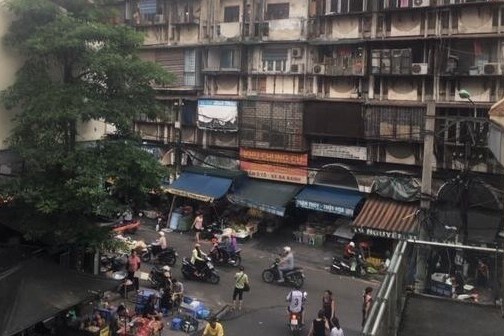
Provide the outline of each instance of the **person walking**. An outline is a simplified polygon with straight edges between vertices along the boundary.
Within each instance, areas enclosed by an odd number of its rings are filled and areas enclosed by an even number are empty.
[[[203,336],[224,336],[224,330],[222,325],[218,322],[216,317],[212,317],[209,319],[209,323],[205,326],[205,328],[203,332]]]
[[[247,274],[245,274],[243,266],[239,266],[239,271],[235,274],[234,278],[235,280],[235,284],[233,294],[233,305],[232,309],[235,310],[236,308],[236,300],[238,297],[238,309],[240,312],[242,308],[243,296],[243,292],[245,291],[245,287],[250,288],[249,280]]]
[[[336,308],[335,300],[333,298],[333,293],[329,290],[325,290],[322,299],[322,310],[324,311],[324,315],[329,324],[329,325],[332,329],[333,325],[331,320],[337,316],[335,314]]]
[[[340,325],[338,318],[334,317],[333,318],[331,321],[331,322],[333,326],[330,333],[330,336],[344,336],[344,334],[343,330]]]
[[[371,287],[366,287],[364,292],[362,296],[363,297],[362,310],[362,326],[363,328],[365,324],[370,312],[372,304],[372,299],[373,301],[372,294],[373,288]]]
[[[196,243],[199,243],[200,241],[200,232],[203,231],[203,215],[201,211],[197,211],[196,214],[196,216],[193,222],[192,228],[194,229],[195,233],[195,239]]]
[[[324,312],[323,310],[319,310],[317,318],[313,320],[312,324],[310,329],[309,336],[324,336],[326,335],[326,331],[329,331],[329,325],[326,319],[325,320]]]

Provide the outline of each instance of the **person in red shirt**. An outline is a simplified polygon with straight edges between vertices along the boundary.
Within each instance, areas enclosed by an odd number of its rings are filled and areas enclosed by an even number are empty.
[[[135,272],[139,270],[140,269],[141,261],[139,257],[137,255],[135,249],[131,250],[131,254],[128,258],[127,270],[128,272],[128,279],[133,280]]]

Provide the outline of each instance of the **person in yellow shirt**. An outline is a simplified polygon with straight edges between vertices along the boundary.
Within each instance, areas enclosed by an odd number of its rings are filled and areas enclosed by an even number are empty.
[[[224,336],[224,331],[222,325],[218,322],[216,317],[210,317],[209,322],[206,326],[203,333],[203,336]]]

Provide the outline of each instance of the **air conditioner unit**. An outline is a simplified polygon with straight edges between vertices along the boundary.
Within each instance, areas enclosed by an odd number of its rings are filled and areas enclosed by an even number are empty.
[[[501,69],[498,63],[487,63],[483,64],[483,73],[486,75],[500,75],[501,73]]]
[[[291,51],[292,58],[302,58],[302,49],[300,48],[292,48]]]
[[[325,65],[324,65],[316,64],[318,65],[314,65],[312,69],[312,73],[315,74],[324,75],[326,73],[326,69]]]
[[[411,73],[414,75],[424,75],[428,73],[428,63],[412,63],[411,69]]]
[[[291,64],[290,71],[292,73],[303,73],[304,71],[304,64]]]
[[[162,14],[156,14],[154,19],[155,23],[163,23],[164,21],[164,15]]]
[[[413,7],[427,7],[431,4],[428,3],[431,1],[427,0],[413,0]]]

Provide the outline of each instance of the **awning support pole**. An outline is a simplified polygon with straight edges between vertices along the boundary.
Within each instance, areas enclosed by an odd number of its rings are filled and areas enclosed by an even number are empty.
[[[175,195],[173,195],[173,196],[169,212],[168,220],[166,224],[166,228],[169,228],[169,226],[171,222],[172,215],[175,202],[177,196]]]

